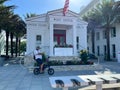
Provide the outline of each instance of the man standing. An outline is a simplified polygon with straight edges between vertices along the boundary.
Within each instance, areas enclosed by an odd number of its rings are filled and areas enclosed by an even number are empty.
[[[42,54],[40,50],[40,48],[41,47],[37,46],[35,51],[34,52],[36,62],[41,66],[39,66],[40,68],[40,73],[44,73],[43,70],[43,63],[42,58]]]

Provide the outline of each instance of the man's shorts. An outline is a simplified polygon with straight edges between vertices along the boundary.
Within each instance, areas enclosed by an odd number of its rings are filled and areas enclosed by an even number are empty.
[[[39,58],[35,60],[37,61],[36,62],[40,65],[44,62],[41,61],[43,60]]]

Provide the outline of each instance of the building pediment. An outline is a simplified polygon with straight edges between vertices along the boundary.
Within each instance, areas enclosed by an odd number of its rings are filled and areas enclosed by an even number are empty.
[[[59,9],[46,12],[48,13],[38,15],[33,17],[27,18],[26,21],[30,21],[34,22],[35,20],[35,22],[39,21],[37,22],[41,21],[42,21],[42,22],[47,20],[47,18],[52,16],[55,17],[53,16],[58,16],[63,17],[61,16],[66,17],[72,17],[79,18],[80,20],[79,14],[76,13],[71,11],[72,10],[68,10],[65,16],[63,14],[63,8]]]
[[[48,22],[51,22],[55,24],[65,24],[68,25],[66,24],[73,25],[75,22],[77,26],[78,27],[82,25],[87,25],[87,23],[80,18],[79,14],[76,13],[71,11],[72,10],[68,10],[65,16],[63,14],[63,8],[59,9],[46,12],[48,13],[37,15],[37,16],[26,19],[27,25],[30,26],[41,26],[41,25],[44,26],[48,24]],[[39,25],[37,25],[38,23]]]
[[[48,11],[47,15],[50,16],[58,16],[71,17],[78,17],[79,19],[79,14],[76,13],[71,11],[72,10],[68,10],[65,16],[63,14],[63,8],[59,9],[50,11]]]

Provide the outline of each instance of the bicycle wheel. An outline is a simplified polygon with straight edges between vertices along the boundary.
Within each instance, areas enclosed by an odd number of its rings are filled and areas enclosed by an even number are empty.
[[[55,74],[54,73],[54,69],[53,68],[49,68],[48,70],[48,74],[51,75]]]
[[[34,68],[33,73],[35,74],[33,75],[37,75],[41,73],[40,72],[39,68]]]

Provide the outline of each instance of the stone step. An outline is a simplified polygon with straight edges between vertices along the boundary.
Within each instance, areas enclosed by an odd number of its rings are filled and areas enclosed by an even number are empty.
[[[52,68],[56,71],[54,72],[61,71],[73,71],[86,70],[102,70],[103,68],[103,66],[101,65],[61,65],[59,66],[51,66],[51,68]],[[33,69],[36,67],[32,66],[31,67],[27,67],[29,71],[29,72],[33,72]]]
[[[51,61],[55,60],[60,61],[58,60],[62,61],[75,60],[81,60],[79,57],[75,56],[52,56],[48,59]]]

